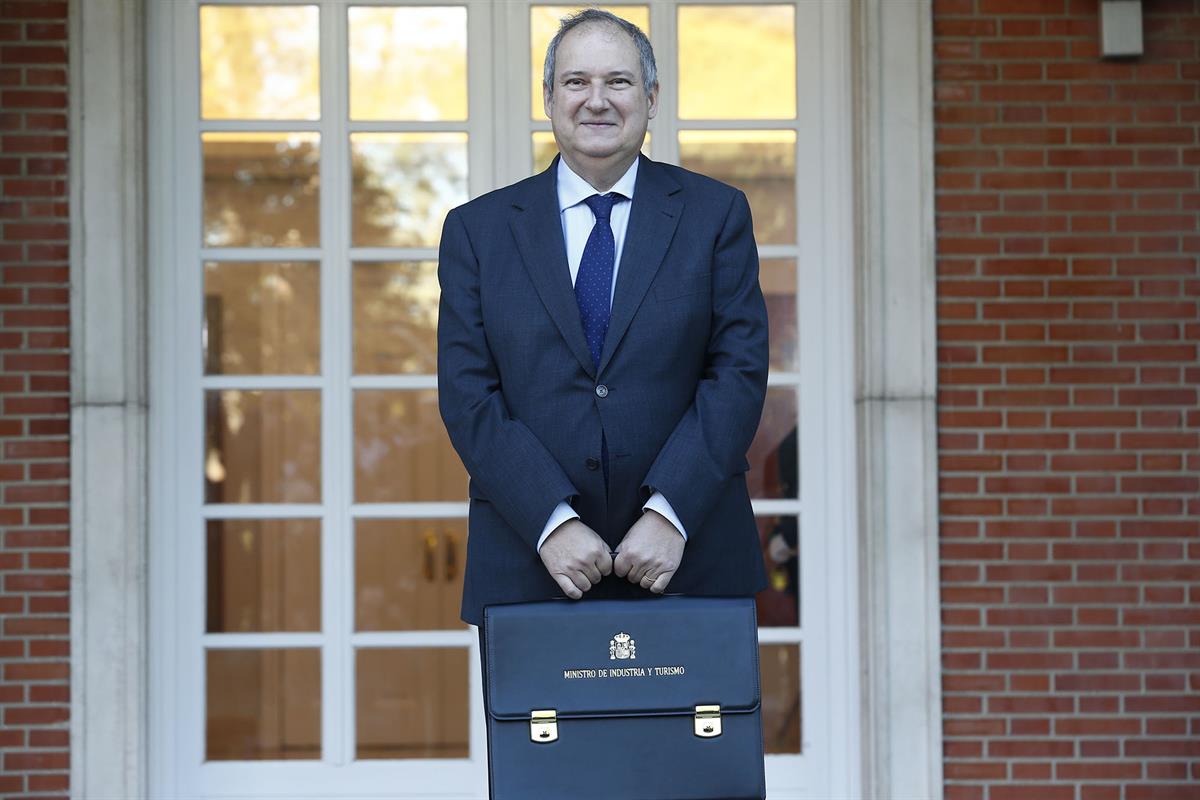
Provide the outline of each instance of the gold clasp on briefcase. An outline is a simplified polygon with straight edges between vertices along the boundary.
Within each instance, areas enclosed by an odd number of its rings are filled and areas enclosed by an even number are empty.
[[[546,743],[556,741],[558,737],[556,709],[533,710],[531,714],[530,731],[531,740],[540,743]]]
[[[722,732],[720,706],[716,705],[695,705],[694,730],[696,736],[707,738],[719,736]]]

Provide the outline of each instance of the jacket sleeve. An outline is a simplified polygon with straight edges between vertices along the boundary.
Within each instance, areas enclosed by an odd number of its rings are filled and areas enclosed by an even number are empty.
[[[561,467],[525,424],[510,416],[502,391],[497,367],[489,346],[483,320],[480,292],[480,264],[458,209],[449,212],[442,231],[438,270],[440,289],[437,366],[440,413],[453,446],[483,497],[494,505],[501,517],[534,549],[547,519],[559,502],[579,494]]]
[[[643,480],[642,492],[661,491],[691,535],[696,536],[725,482],[748,467],[744,458],[759,424],[765,398],[768,368],[768,325],[766,308],[758,279],[759,265],[749,206],[742,191],[735,192],[714,246],[712,282],[712,319],[704,372],[696,387],[693,400],[665,442]]]

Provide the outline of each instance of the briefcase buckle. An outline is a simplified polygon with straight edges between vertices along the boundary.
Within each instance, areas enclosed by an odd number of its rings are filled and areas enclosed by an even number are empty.
[[[530,729],[530,737],[533,742],[542,743],[549,743],[557,740],[558,734],[556,710],[551,709],[545,710],[533,710],[531,714]]]
[[[710,738],[722,735],[720,705],[695,705],[694,730],[696,737]]]

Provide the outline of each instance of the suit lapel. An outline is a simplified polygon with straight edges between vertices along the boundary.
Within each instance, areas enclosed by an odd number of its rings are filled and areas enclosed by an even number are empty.
[[[582,323],[570,276],[556,190],[557,157],[549,168],[526,184],[527,190],[513,204],[515,211],[510,220],[510,227],[516,239],[521,257],[538,294],[562,336],[588,375],[595,378],[595,372],[582,327]]]
[[[669,246],[681,216],[684,201],[677,195],[682,189],[660,165],[640,155],[639,164],[632,205],[618,273],[609,328],[606,335],[599,368],[601,374],[618,346],[657,272]],[[577,315],[577,327],[582,327]]]

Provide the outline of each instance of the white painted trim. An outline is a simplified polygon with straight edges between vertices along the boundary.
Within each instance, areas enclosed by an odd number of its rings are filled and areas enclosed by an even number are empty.
[[[855,7],[858,197],[858,350],[859,506],[861,515],[864,701],[865,795],[874,798],[929,798],[942,796],[942,772],[936,444],[935,281],[931,0],[859,0]]]
[[[91,0],[69,5],[69,50],[71,350],[71,797],[145,797],[146,777],[146,522],[145,219],[143,122],[145,118],[141,0]]]
[[[70,4],[70,63],[72,350],[72,797],[145,797],[151,785],[180,797],[199,789],[164,784],[164,767],[187,752],[148,751],[146,742],[171,729],[181,697],[150,705],[151,680],[162,681],[177,645],[164,645],[154,669],[148,672],[147,618],[154,636],[171,635],[173,594],[161,582],[179,566],[148,537],[176,535],[170,510],[178,499],[174,478],[148,472],[145,346],[148,314],[158,319],[175,307],[176,242],[146,227],[148,205],[172,219],[175,212],[168,186],[143,185],[148,163],[160,176],[195,167],[171,161],[175,139],[173,99],[175,31],[143,38],[143,23],[172,5],[141,0],[92,0]],[[844,321],[843,370],[858,364],[857,460],[848,457],[838,468],[858,471],[857,496],[823,498],[821,502],[842,518],[822,520],[839,529],[860,530],[861,559],[851,549],[840,556],[861,562],[861,589],[848,589],[863,611],[861,787],[845,796],[936,797],[942,790],[936,511],[931,31],[930,1],[856,0],[852,8],[854,163],[858,165],[853,197],[831,197],[831,203],[852,203],[857,229],[834,247],[856,241],[857,283],[839,288],[857,294],[857,321]],[[163,402],[179,367],[164,346],[151,352],[155,384],[150,405]],[[150,417],[150,438],[157,451],[180,444],[170,419]],[[523,127],[494,131],[491,161],[499,173],[512,136],[526,138]],[[493,103],[518,109],[524,126],[526,107],[505,102],[520,87],[495,74]],[[499,12],[492,19],[498,43],[523,38]],[[146,608],[146,578],[163,604]],[[821,647],[823,637],[805,630],[804,646]],[[157,283],[155,306],[147,306],[146,281]],[[230,764],[228,787],[234,787],[242,770]],[[860,734],[849,724],[834,733],[854,739]],[[828,766],[845,774],[859,771],[852,763]],[[364,772],[386,771],[387,765],[364,765]],[[839,420],[840,431],[854,430],[854,421]],[[472,77],[473,88],[489,81],[486,75]],[[145,99],[143,79],[157,87]],[[853,682],[853,660],[843,674]],[[143,76],[143,60],[156,66]]]

